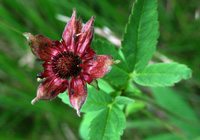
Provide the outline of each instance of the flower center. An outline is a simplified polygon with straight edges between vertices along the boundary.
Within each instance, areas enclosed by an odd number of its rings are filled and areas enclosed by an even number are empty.
[[[53,72],[61,78],[64,79],[68,79],[72,77],[73,76],[78,76],[78,73],[81,72],[81,67],[78,66],[83,62],[79,59],[79,56],[78,55],[74,55],[74,53],[72,52],[63,52],[58,54],[54,57],[53,58],[51,63],[53,67],[52,68]]]

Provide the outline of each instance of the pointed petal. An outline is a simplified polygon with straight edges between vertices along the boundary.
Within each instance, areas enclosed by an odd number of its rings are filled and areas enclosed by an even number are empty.
[[[77,111],[77,115],[80,116],[80,110],[82,106],[85,102],[87,97],[87,86],[84,80],[80,79],[81,78],[76,78],[72,84],[71,88],[67,91],[69,91],[69,99],[71,104]]]
[[[77,9],[73,9],[73,13],[71,18],[68,22],[64,30],[62,37],[63,41],[65,45],[63,45],[67,47],[65,48],[68,49],[70,51],[74,51],[76,47],[76,42],[77,42],[76,40],[78,39],[75,39],[74,34],[76,35],[80,29],[78,28],[81,28],[81,22],[77,21],[76,10]]]
[[[95,51],[89,47],[86,51],[86,52],[82,58],[83,59],[82,62],[85,63],[83,62],[88,61],[88,59],[90,59],[95,55],[96,55]]]
[[[85,68],[85,72],[86,72],[91,76],[96,79],[103,77],[105,75],[111,70],[114,63],[113,57],[110,55],[97,55],[92,58],[94,59],[89,60],[89,62],[88,63],[92,65],[92,66]]]
[[[81,75],[85,81],[89,84],[94,80],[89,74],[83,74]]]
[[[82,29],[82,22],[81,15],[80,15],[78,20],[77,23],[78,29],[78,33],[80,33]]]
[[[60,51],[62,52],[66,51],[66,48],[64,48],[63,44],[58,41],[59,40],[54,40],[52,44],[56,47],[59,48]]]
[[[50,60],[52,56],[56,55],[59,51],[57,47],[52,45],[52,40],[42,35],[37,35],[35,36],[29,33],[24,33],[23,35],[26,37],[29,43],[30,48],[34,55],[38,57],[39,59],[43,61],[44,59],[44,61],[46,60]]]
[[[61,91],[60,86],[63,85],[63,80],[55,76],[51,77],[50,77],[45,80],[45,81],[40,84],[37,90],[37,97],[33,99],[31,103],[33,104],[38,100],[50,100],[56,97],[60,92]],[[66,85],[65,88],[67,88]]]
[[[89,48],[91,45],[94,33],[94,30],[93,25],[95,17],[93,15],[92,18],[86,23],[81,32],[81,34],[79,38],[78,48],[77,49],[77,53],[81,56],[84,54],[88,47]]]

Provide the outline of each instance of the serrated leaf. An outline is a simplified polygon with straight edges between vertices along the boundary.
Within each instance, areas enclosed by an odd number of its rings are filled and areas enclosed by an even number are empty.
[[[115,98],[115,102],[118,104],[120,104],[124,105],[129,104],[135,102],[134,100],[128,97],[122,96],[118,96]]]
[[[114,85],[119,86],[125,84],[128,80],[130,76],[129,75],[127,72],[120,68],[115,65],[114,65],[111,71],[105,76],[104,75],[104,79],[108,81],[110,83]]]
[[[118,52],[118,51],[114,46],[114,45],[109,43],[105,41],[98,40],[94,40],[91,47],[93,48],[91,49],[94,49],[97,55],[112,55],[115,61],[116,60],[120,60],[121,62],[116,65],[116,66],[121,68],[126,71],[127,71],[128,67],[127,65],[126,67],[126,65],[123,58],[122,58]]]
[[[93,40],[93,42],[91,48],[94,49],[97,55],[112,55],[114,59],[121,59],[121,58],[114,46],[114,45],[111,44],[105,41],[97,40]]]
[[[156,44],[157,44],[157,40],[159,35],[158,30],[159,25],[157,19],[158,19],[157,6],[157,0],[137,0],[137,1],[134,5],[130,16],[128,24],[126,27],[125,32],[122,43],[122,49],[126,62],[129,67],[129,72],[137,71],[144,68],[147,64],[148,62],[151,58],[155,50]]]
[[[79,129],[79,133],[82,139],[87,139],[89,131],[89,127],[91,123],[91,122],[99,113],[100,112],[102,111],[92,111],[94,112],[89,112],[85,114],[83,119],[80,125]]]
[[[182,79],[187,79],[191,77],[191,69],[188,68],[184,65],[176,63],[156,63],[158,64],[153,64],[148,66],[142,70],[137,73],[136,74],[133,78],[133,80],[137,83],[141,85],[148,86],[173,86],[173,84],[178,82]]]
[[[95,111],[103,109],[108,107],[108,105],[112,103],[112,99],[108,94],[101,90],[97,91],[99,90],[97,90],[93,87],[89,88],[88,89],[88,93],[86,102],[83,106],[81,110],[83,112]]]
[[[102,111],[92,122],[90,126],[90,129],[88,138],[91,140],[119,140],[120,138],[120,136],[123,132],[124,127],[125,129],[125,118],[124,113],[120,110],[118,106],[114,104],[107,108]]]

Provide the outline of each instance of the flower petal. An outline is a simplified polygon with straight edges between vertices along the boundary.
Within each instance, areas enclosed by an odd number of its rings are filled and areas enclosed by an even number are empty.
[[[111,70],[114,63],[113,57],[110,55],[96,55],[98,56],[94,56],[93,59],[89,60],[87,63],[92,65],[92,66],[85,68],[85,72],[86,72],[94,78],[97,79],[103,77],[105,75]]]
[[[31,103],[33,104],[38,100],[50,100],[54,98],[59,94],[61,90],[62,90],[64,89],[60,89],[61,85],[63,85],[63,82],[65,82],[61,79],[55,76],[51,76],[53,77],[50,77],[46,79],[45,80],[45,81],[40,84],[37,90],[37,97],[32,100]],[[63,87],[67,88],[66,86],[61,86]]]
[[[87,97],[87,86],[85,82],[85,81],[80,78],[77,78],[73,80],[71,84],[72,84],[70,89],[68,89],[69,94],[69,98],[71,105],[77,110],[77,114],[80,118],[80,110],[82,106],[85,102]]]
[[[79,36],[79,40],[78,44],[77,53],[81,56],[84,54],[88,47],[89,48],[91,45],[94,33],[93,23],[94,23],[95,16],[92,16],[92,17],[85,25],[81,31],[81,35]]]
[[[75,35],[75,38],[74,35],[78,34],[79,31],[82,26],[81,20],[80,18],[77,22],[76,10],[74,7],[73,12],[71,19],[68,22],[64,30],[62,37],[64,44],[65,47],[66,45],[66,49],[70,50],[68,51],[73,51],[73,53],[76,48],[76,44],[77,40]]]
[[[31,50],[35,56],[37,56],[40,60],[44,61],[46,60],[50,60],[52,56],[55,56],[59,51],[59,49],[55,46],[52,44],[52,40],[42,35],[37,35],[35,36],[29,33],[23,33],[23,34],[27,39],[29,43],[29,45],[31,48]]]
[[[85,81],[89,84],[94,80],[89,74],[85,73],[81,73],[81,75]]]

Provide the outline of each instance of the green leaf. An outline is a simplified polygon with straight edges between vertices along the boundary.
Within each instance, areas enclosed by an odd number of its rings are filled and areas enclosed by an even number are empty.
[[[113,45],[107,42],[105,42],[98,40],[94,40],[92,44],[92,48],[97,52],[97,55],[112,55],[115,61],[116,60],[121,60],[121,62],[117,64],[114,65],[112,69],[104,78],[105,79],[111,83],[111,84],[116,85],[122,85],[127,81],[129,77],[129,73],[127,72],[128,68],[128,67],[121,56],[120,56],[118,52]]]
[[[163,107],[167,109],[177,115],[187,119],[188,120],[190,120],[190,122],[183,120],[178,119],[168,114],[167,115],[168,119],[175,125],[181,129],[181,132],[188,137],[191,137],[188,139],[191,139],[199,135],[200,129],[200,124],[199,126],[200,121],[197,117],[193,108],[189,106],[183,98],[178,93],[173,90],[169,88],[164,88],[161,87],[157,88],[152,88],[153,92],[153,96],[154,96],[156,101]],[[192,122],[194,123],[189,123]]]
[[[137,71],[144,68],[147,64],[148,62],[151,58],[155,50],[156,44],[157,44],[157,40],[159,35],[158,30],[159,25],[157,19],[158,19],[157,6],[157,0],[137,0],[137,1],[134,5],[130,16],[128,24],[126,27],[125,32],[122,43],[123,50],[122,50],[126,61],[128,66],[129,66],[129,72]]]
[[[116,60],[120,60],[121,62],[116,65],[116,66],[121,68],[126,71],[127,71],[128,67],[124,61],[124,58],[122,58],[118,51],[113,44],[111,44],[105,41],[98,40],[94,40],[91,47],[95,50],[97,55],[112,55],[115,61]]]
[[[118,104],[123,104],[121,105],[129,104],[135,102],[133,99],[123,96],[118,96],[115,98],[115,102]]]
[[[100,112],[102,111],[92,111],[94,112],[89,112],[85,114],[83,119],[80,125],[79,129],[79,133],[82,139],[87,139],[89,131],[89,127],[91,123],[91,122],[99,113]]]
[[[88,93],[86,102],[83,106],[81,110],[83,112],[95,111],[103,109],[107,107],[108,107],[108,105],[112,103],[112,99],[108,94],[101,90],[97,90],[93,87],[89,88],[88,89]]]
[[[117,50],[114,46],[114,45],[111,44],[105,41],[97,40],[93,40],[93,42],[91,48],[94,49],[97,55],[112,55],[114,59],[118,60],[122,60],[122,59]]]
[[[132,78],[130,81],[129,79],[129,83],[124,90],[124,95],[133,94],[139,94],[140,96],[141,92],[138,88],[137,88],[133,82]]]
[[[65,92],[58,95],[58,96],[62,101],[62,102],[71,106],[72,107],[69,100],[69,96],[67,95],[68,91],[69,90],[65,91]]]
[[[173,86],[173,84],[178,82],[182,79],[187,79],[191,77],[191,69],[187,68],[187,66],[181,64],[175,63],[160,63],[156,64],[153,64],[148,66],[142,70],[137,73],[136,74],[133,78],[133,80],[137,83],[141,85],[148,86]]]
[[[122,69],[118,67],[116,66],[118,65],[114,65],[111,71],[105,76],[104,75],[104,79],[111,83],[112,84],[116,86],[119,86],[124,84],[128,81],[129,77],[130,77],[128,73]]]
[[[109,95],[109,94],[106,93],[102,90],[97,90],[93,87],[92,86],[88,86],[87,98],[85,104],[82,106],[81,111],[81,112],[85,112],[94,111],[100,110],[105,108],[109,106],[108,105],[112,103],[112,99]],[[62,101],[72,107],[70,103],[68,95],[67,94],[67,90],[66,92],[59,94],[58,97],[62,99]]]
[[[101,89],[99,90],[102,90],[107,93],[109,94],[110,93],[116,91],[112,88],[114,87],[110,87],[112,86],[108,84],[109,83],[102,79],[97,79],[99,88]]]
[[[146,105],[144,102],[137,101],[134,103],[128,104],[126,107],[125,112],[126,116],[127,116],[132,113],[134,113],[143,109],[147,106]]]
[[[88,136],[90,140],[119,140],[120,138],[120,136],[123,132],[124,127],[125,129],[125,118],[124,114],[119,108],[117,105],[114,104],[105,109],[96,117],[94,119],[91,123],[90,127],[89,136]]]

